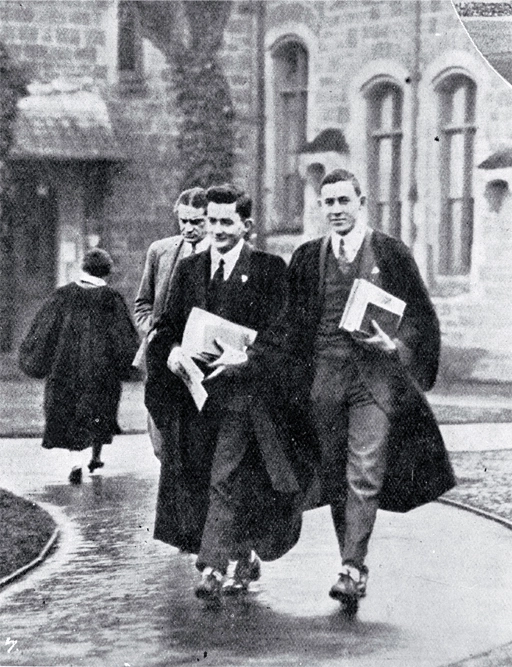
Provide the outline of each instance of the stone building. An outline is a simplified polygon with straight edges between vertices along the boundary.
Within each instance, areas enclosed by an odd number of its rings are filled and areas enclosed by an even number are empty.
[[[471,42],[449,0],[338,0],[198,2],[129,2],[125,0],[37,1],[22,3],[0,0],[1,39],[15,61],[27,67],[32,83],[29,97],[22,99],[11,159],[15,176],[8,228],[12,250],[12,289],[0,297],[12,301],[11,320],[3,329],[1,345],[6,370],[28,320],[49,289],[72,278],[86,246],[100,244],[112,251],[117,261],[115,283],[131,301],[140,276],[146,247],[154,239],[175,232],[172,209],[179,187],[233,178],[255,195],[257,244],[287,258],[298,244],[323,232],[315,204],[321,175],[335,166],[347,166],[359,175],[369,198],[367,209],[371,224],[403,239],[412,249],[438,306],[445,344],[443,375],[451,380],[512,381],[512,319],[509,294],[512,287],[512,243],[509,218],[511,203],[509,167],[489,168],[512,142],[512,90],[486,63]]]

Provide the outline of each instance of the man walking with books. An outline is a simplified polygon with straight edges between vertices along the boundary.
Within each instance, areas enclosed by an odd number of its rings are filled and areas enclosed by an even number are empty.
[[[319,205],[330,232],[324,237],[307,242],[294,251],[288,271],[289,297],[286,314],[270,334],[258,338],[249,352],[248,362],[240,366],[239,374],[269,376],[269,369],[280,367],[280,378],[287,377],[288,407],[308,403],[319,452],[318,471],[320,495],[307,506],[330,505],[341,556],[341,571],[329,594],[351,610],[357,609],[358,599],[366,594],[368,571],[365,561],[378,507],[403,512],[435,499],[454,485],[453,473],[436,421],[422,392],[431,388],[436,380],[440,345],[440,333],[437,317],[412,255],[402,242],[367,226],[363,213],[364,199],[357,177],[341,168],[326,175],[321,183]],[[348,320],[345,308],[355,280],[371,285],[366,294],[390,295],[374,304],[370,332],[343,329],[342,322]],[[396,313],[378,323],[380,309],[386,310],[388,301]],[[308,447],[313,452],[315,442]]]
[[[221,373],[214,379],[204,382],[209,396],[200,411],[186,388],[187,371],[192,361],[180,346],[191,310],[199,308],[231,322],[262,333],[272,325],[282,311],[286,301],[285,262],[280,258],[254,249],[243,240],[251,225],[251,199],[231,185],[213,186],[207,192],[207,225],[211,240],[210,250],[180,261],[165,311],[156,326],[156,332],[147,349],[147,377],[145,402],[157,426],[164,435],[154,537],[191,553],[203,552],[197,566],[203,571],[203,579],[196,592],[199,597],[218,599],[229,559],[238,561],[237,577],[245,581],[259,577],[259,568],[251,553],[249,517],[235,511],[243,526],[237,525],[238,539],[232,539],[233,509],[241,492],[246,515],[264,513],[270,502],[272,516],[265,515],[266,526],[277,534],[282,515],[282,505],[273,501],[282,492],[285,498],[298,489],[292,475],[282,476],[287,463],[272,450],[273,462],[266,467],[261,465],[261,457],[254,442],[247,448],[222,449],[223,455],[212,465],[221,428],[231,445],[231,426],[239,424],[239,411],[246,415],[247,401],[254,402],[245,392],[239,395],[237,384]],[[201,543],[212,487],[217,488],[224,501],[213,520],[214,529],[207,544]],[[223,484],[236,476],[243,462],[245,471],[252,471],[232,494]],[[272,487],[268,471],[271,465],[278,465],[281,472],[277,494],[267,493]],[[229,536],[220,529],[225,526]]]
[[[330,596],[350,606],[366,593],[368,573],[365,560],[379,505],[401,511],[432,499],[453,486],[453,476],[438,428],[418,385],[427,390],[434,384],[438,366],[440,335],[437,317],[412,255],[402,242],[367,226],[363,212],[365,199],[355,175],[340,169],[326,175],[321,183],[319,205],[330,231],[329,236],[303,244],[292,257],[289,273],[291,299],[288,314],[289,338],[296,352],[311,368],[310,402],[313,421],[320,448],[321,502],[330,504],[342,562],[339,578],[330,591]],[[372,333],[347,332],[340,325],[347,300],[355,279],[363,279],[405,302],[405,310],[399,327],[388,335],[375,319],[371,319]],[[432,455],[438,464],[435,479],[428,480],[413,499],[402,482],[407,483],[407,473],[398,484],[392,468],[406,448],[435,449]],[[419,464],[426,473],[427,462]]]

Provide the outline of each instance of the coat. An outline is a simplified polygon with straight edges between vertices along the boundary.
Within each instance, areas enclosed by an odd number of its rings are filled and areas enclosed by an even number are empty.
[[[423,392],[433,386],[437,373],[440,347],[440,335],[438,319],[413,257],[403,243],[378,231],[367,234],[369,262],[362,262],[359,276],[371,280],[373,275],[378,275],[381,287],[406,302],[407,306],[398,333],[402,353],[390,355],[358,347],[354,361],[363,380],[376,401],[388,415],[391,425],[388,440],[386,477],[380,497],[380,507],[387,510],[403,512],[435,499],[454,486],[455,480],[439,428]],[[308,397],[314,375],[314,352],[316,332],[321,319],[325,277],[325,260],[329,239],[316,239],[299,247],[293,255],[288,272],[289,300],[287,311],[274,329],[256,343],[252,360],[253,372],[266,376],[269,368],[278,366],[282,369],[280,390],[288,409],[302,409],[302,427],[296,430],[296,442],[309,451],[312,464],[318,459],[318,449],[312,441],[307,416]]]
[[[198,413],[183,383],[167,369],[166,362],[172,346],[180,343],[188,316],[193,307],[205,308],[211,268],[211,254],[207,251],[182,260],[177,268],[166,310],[155,329],[156,333],[148,345],[145,402],[152,417],[164,436],[154,536],[158,539],[191,552],[198,553],[208,508],[210,472],[219,427],[223,417],[235,410],[240,393],[251,390],[221,376],[208,385],[209,396],[202,412]],[[245,245],[229,279],[223,288],[230,291],[222,317],[263,332],[273,324],[284,307],[286,299],[285,263],[281,258],[254,250]],[[274,441],[281,442],[257,407],[262,405],[258,398],[250,403],[254,429],[259,440],[264,461],[260,474],[262,506],[289,507],[293,504],[285,500],[265,504],[263,495],[275,500],[276,494],[288,497],[294,495],[299,488],[283,451],[274,449]],[[279,556],[298,539],[297,521],[294,516],[293,539],[284,538],[270,545],[263,557],[271,558]],[[277,516],[272,528],[276,534],[280,532],[276,524],[289,521],[289,515]],[[283,525],[282,535],[287,534],[287,526]]]
[[[143,274],[135,302],[134,312],[135,324],[140,332],[147,334],[153,324],[163,312],[169,293],[170,284],[178,262],[181,258],[183,253],[184,240],[181,234],[155,241],[150,246],[147,253]]]
[[[20,367],[29,377],[46,378],[44,403],[45,425],[42,447],[80,451],[92,446],[110,443],[117,430],[117,411],[121,393],[121,381],[129,379],[131,364],[138,347],[138,337],[123,299],[119,293],[107,286],[87,288],[72,283],[58,289],[38,313],[20,347],[19,358]]]

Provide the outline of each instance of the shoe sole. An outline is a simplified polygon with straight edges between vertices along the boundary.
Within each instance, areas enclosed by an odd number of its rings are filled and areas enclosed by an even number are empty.
[[[339,602],[343,605],[345,612],[350,615],[355,615],[358,610],[360,596],[349,595],[344,593],[338,593],[330,591],[329,596],[333,599]]]

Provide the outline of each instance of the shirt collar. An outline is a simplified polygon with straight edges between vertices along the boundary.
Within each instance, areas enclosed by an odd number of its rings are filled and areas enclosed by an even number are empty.
[[[360,218],[353,229],[348,233],[346,235],[342,236],[335,232],[331,232],[331,242],[334,255],[338,260],[340,253],[340,240],[343,239],[346,259],[350,263],[354,260],[363,242],[366,231],[366,222]]]
[[[76,280],[77,284],[82,285],[85,283],[87,286],[91,286],[98,287],[104,286],[107,284],[105,280],[99,277],[93,276],[88,273],[84,271],[81,271],[80,275],[77,281]]]
[[[208,234],[200,241],[195,245],[195,254],[203,251],[209,248],[210,244],[210,238]],[[191,249],[192,251],[192,244],[188,243],[189,242],[184,241],[183,250],[183,256],[186,257],[192,254]]]
[[[224,259],[224,279],[227,280],[231,274],[239,258],[244,245],[244,239],[242,238],[233,248],[226,253],[220,254],[212,244],[211,249],[211,276],[212,278],[219,264],[220,259]]]

